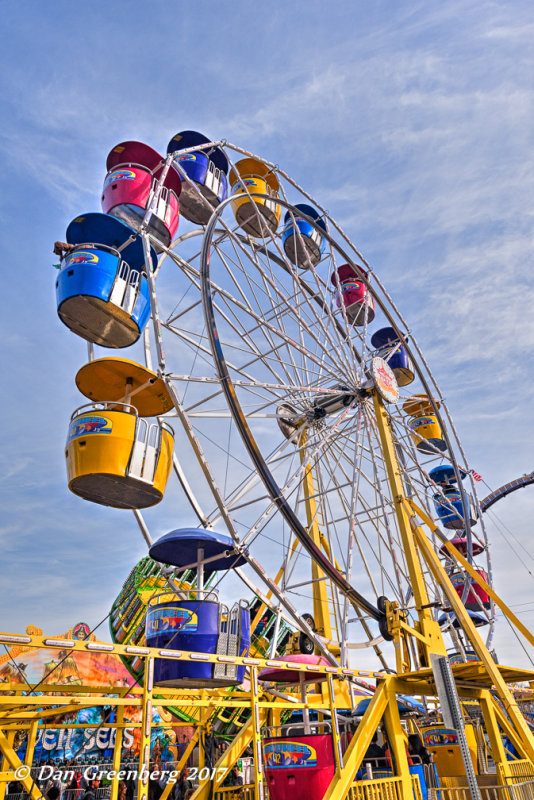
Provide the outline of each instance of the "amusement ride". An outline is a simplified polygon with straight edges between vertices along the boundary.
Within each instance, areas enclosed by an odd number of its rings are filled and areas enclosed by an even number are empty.
[[[534,672],[499,665],[493,644],[497,609],[532,646],[534,637],[494,591],[488,537],[474,479],[445,401],[412,332],[374,270],[321,205],[275,165],[239,147],[187,130],[174,135],[163,154],[138,141],[124,141],[109,151],[100,211],[76,216],[55,248],[61,258],[56,283],[58,317],[87,347],[74,381],[85,401],[71,414],[65,451],[69,489],[84,500],[132,512],[149,551],[128,576],[110,611],[111,644],[2,633],[0,643],[28,647],[113,653],[127,667],[132,683],[104,696],[77,683],[67,689],[6,684],[0,737],[5,779],[21,762],[8,738],[17,725],[26,725],[32,737],[51,707],[110,705],[116,708],[113,766],[119,766],[124,705],[137,705],[141,711],[138,798],[146,800],[153,706],[163,706],[177,724],[194,728],[178,768],[200,742],[199,768],[208,765],[211,777],[196,787],[195,800],[229,795],[263,799],[423,800],[439,791],[446,800],[495,796],[514,790],[534,797],[534,737],[514,685],[534,681]],[[154,540],[148,510],[165,498],[163,508],[187,523]],[[246,786],[227,788],[224,777],[251,747],[253,774]],[[429,764],[406,752],[409,734],[434,758]],[[385,758],[372,764],[365,756],[378,733]],[[31,776],[22,783],[32,798],[41,795]],[[206,737],[222,746],[207,758]],[[377,664],[374,670],[358,670],[358,659]]]

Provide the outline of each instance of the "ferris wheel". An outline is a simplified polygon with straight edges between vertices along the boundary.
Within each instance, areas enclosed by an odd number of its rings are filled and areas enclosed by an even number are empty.
[[[187,498],[191,522],[202,529],[221,531],[232,541],[224,561],[231,593],[240,578],[256,598],[257,623],[264,610],[301,631],[301,645],[346,666],[352,649],[374,649],[382,668],[388,668],[380,622],[385,598],[396,601],[410,619],[414,611],[413,592],[395,504],[395,485],[447,530],[460,550],[491,584],[491,561],[484,525],[464,455],[442,395],[411,332],[374,270],[320,204],[273,164],[227,142],[214,142],[194,131],[183,131],[170,141],[166,158],[139,142],[123,142],[111,151],[102,199],[104,214],[85,215],[69,225],[64,261],[58,280],[58,311],[65,324],[89,342],[90,361],[78,372],[77,386],[94,404],[73,413],[67,450],[71,490],[88,500],[133,510],[148,543],[150,522],[141,511],[167,497]],[[451,579],[477,627],[487,626],[490,645],[494,626],[493,604],[464,571],[446,560]],[[467,658],[461,628],[430,573],[423,572],[430,603],[458,658]],[[88,288],[79,273],[96,258],[100,266],[107,261],[106,292]],[[121,348],[142,343],[145,363],[94,352],[94,347]],[[183,563],[168,574],[175,587],[192,565]],[[276,654],[276,631],[270,654]]]

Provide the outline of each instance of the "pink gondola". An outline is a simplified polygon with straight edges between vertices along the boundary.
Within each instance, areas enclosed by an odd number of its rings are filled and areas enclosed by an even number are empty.
[[[294,800],[322,800],[332,780],[335,770],[334,747],[332,734],[327,731],[330,724],[323,721],[319,724],[310,722],[307,711],[303,711],[303,721],[268,729],[264,742],[265,774],[270,800],[285,800],[290,797]],[[323,657],[313,654],[295,654],[273,659],[270,667],[263,668],[259,675],[260,680],[278,682],[285,684],[301,684],[301,699],[305,699],[306,692],[305,683],[312,682],[317,683],[327,679],[327,674],[314,672],[313,667],[330,665]],[[311,669],[300,670],[290,668],[293,663],[310,667]]]
[[[335,296],[336,304],[338,308],[344,307],[348,322],[352,325],[362,326],[373,321],[375,314],[375,302],[369,290],[367,285],[363,279],[367,279],[367,273],[362,267],[355,265],[343,264],[334,271],[330,279],[336,289]]]
[[[128,141],[119,144],[109,152],[106,164],[108,170],[101,199],[103,212],[118,218],[137,230],[145,217],[147,208],[153,197],[152,191],[161,176],[165,160],[160,154],[148,145],[135,141]],[[178,197],[181,191],[181,178],[172,164],[166,175],[157,205],[148,223],[148,231],[165,246],[169,245],[177,230],[179,221],[179,208]]]

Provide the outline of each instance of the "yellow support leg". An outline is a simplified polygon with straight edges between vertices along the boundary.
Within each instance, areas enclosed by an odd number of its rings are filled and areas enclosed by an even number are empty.
[[[39,719],[35,719],[30,725],[28,732],[27,744],[25,756],[25,764],[30,767],[32,766],[33,762],[35,747],[37,736],[39,723]]]
[[[330,674],[327,679],[328,699],[331,716],[331,725],[333,741],[335,763],[336,767],[336,772],[340,771],[343,765],[343,762],[339,729],[337,722],[336,709],[336,697],[334,687],[333,679]]]
[[[502,729],[504,733],[510,740],[513,746],[518,752],[522,758],[528,757],[526,755],[521,741],[509,720],[497,703],[496,699],[492,697],[493,703],[493,709],[497,723]],[[505,770],[508,768],[511,762],[507,761],[503,768]]]
[[[138,789],[137,800],[147,800],[148,796],[148,781],[150,770],[150,750],[152,715],[152,697],[153,683],[154,661],[154,657],[148,657],[145,661],[145,667],[143,689],[141,731],[139,762]]]
[[[198,742],[204,725],[210,717],[212,713],[212,709],[207,707],[201,717],[200,722],[197,726],[194,733],[189,742],[174,770],[179,776],[186,764],[188,759]],[[159,800],[167,800],[176,782],[176,778],[168,781],[161,795]]]
[[[468,573],[471,577],[492,599],[505,615],[512,623],[525,637],[530,644],[534,646],[534,635],[518,618],[507,605],[493,589],[480,575],[451,542],[444,537],[442,533],[425,511],[417,506],[413,501],[408,500],[410,505],[416,513],[431,530],[442,540],[444,545],[448,551]]]
[[[306,431],[304,430],[299,439],[301,462],[304,467],[304,475],[302,483],[306,514],[308,531],[315,545],[321,549],[323,536],[319,528],[317,516],[318,512],[316,493],[314,485],[312,467],[311,463],[305,463],[306,457]],[[322,636],[328,641],[332,641],[332,629],[328,596],[325,575],[313,559],[311,566],[312,576],[312,592],[313,598],[314,620],[317,633]],[[330,647],[329,649],[338,651],[340,649]]]
[[[2,753],[2,758],[0,763],[3,771],[7,772],[8,763],[7,758],[3,753],[3,752],[0,748],[0,753]],[[14,730],[8,732],[6,739],[9,746],[12,747],[14,742],[15,734]],[[2,781],[0,784],[0,800],[4,800],[6,792],[6,782]]]
[[[215,777],[211,785],[209,780],[200,784],[190,800],[208,800],[210,793],[210,786],[213,785],[213,796],[220,787],[227,776],[230,769],[237,761],[253,739],[253,731],[255,723],[252,716],[248,722],[244,725],[228,748],[220,757],[216,765]],[[260,727],[265,724],[268,712],[267,708],[259,708],[259,719]]]
[[[446,656],[446,650],[439,626],[432,616],[421,563],[412,531],[411,523],[414,513],[406,504],[404,493],[403,479],[397,457],[391,430],[391,424],[389,416],[380,397],[374,391],[373,396],[374,410],[396,514],[398,526],[405,556],[418,617],[415,628],[422,637],[415,640],[421,666],[430,667],[430,653]],[[395,644],[398,649],[403,643],[396,638]]]
[[[201,770],[205,767],[205,729],[201,726],[199,737],[198,762],[198,770],[200,775]]]
[[[14,737],[15,733],[14,730],[7,738],[0,730],[0,751],[4,757],[4,770],[7,762],[14,772],[18,769],[23,768],[23,773],[19,772],[17,778],[13,775],[13,780],[18,779],[29,796],[33,800],[40,800],[42,795],[30,774],[29,767],[22,762],[13,748]],[[5,793],[5,782],[2,787]]]
[[[263,767],[263,757],[261,739],[260,733],[261,729],[261,720],[258,702],[258,671],[256,667],[252,667],[251,674],[251,695],[252,717],[252,735],[254,758],[254,800],[263,800],[264,796],[264,791],[263,782],[264,778]]]
[[[484,689],[479,700],[479,704],[483,715],[485,726],[489,739],[492,758],[497,766],[497,771],[499,771],[499,764],[509,778],[511,776],[505,751],[499,731],[499,728],[495,711],[494,700],[489,691]]]
[[[384,719],[390,751],[394,759],[397,775],[401,778],[402,792],[402,797],[406,799],[412,797],[412,777],[409,770],[406,747],[407,742],[405,734],[401,724],[396,695],[393,687],[390,682],[386,688],[387,704],[384,716]]]
[[[484,667],[502,702],[511,722],[521,741],[525,755],[534,765],[534,739],[526,721],[492,657],[486,647],[467,612],[432,546],[421,528],[414,523],[413,525],[415,538],[420,550],[437,582],[441,585],[454,612]]]
[[[120,727],[115,728],[115,739],[113,753],[112,769],[116,774],[120,771],[121,763],[123,736],[123,731],[124,707],[120,705],[116,710],[116,722]],[[119,781],[116,779],[111,781],[111,791],[110,800],[117,800],[118,794]]]

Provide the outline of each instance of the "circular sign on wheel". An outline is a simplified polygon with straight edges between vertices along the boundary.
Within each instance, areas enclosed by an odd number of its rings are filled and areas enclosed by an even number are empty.
[[[393,404],[397,404],[399,397],[399,387],[393,371],[383,359],[379,357],[373,357],[371,364],[371,372],[372,378],[375,388],[385,402]]]

